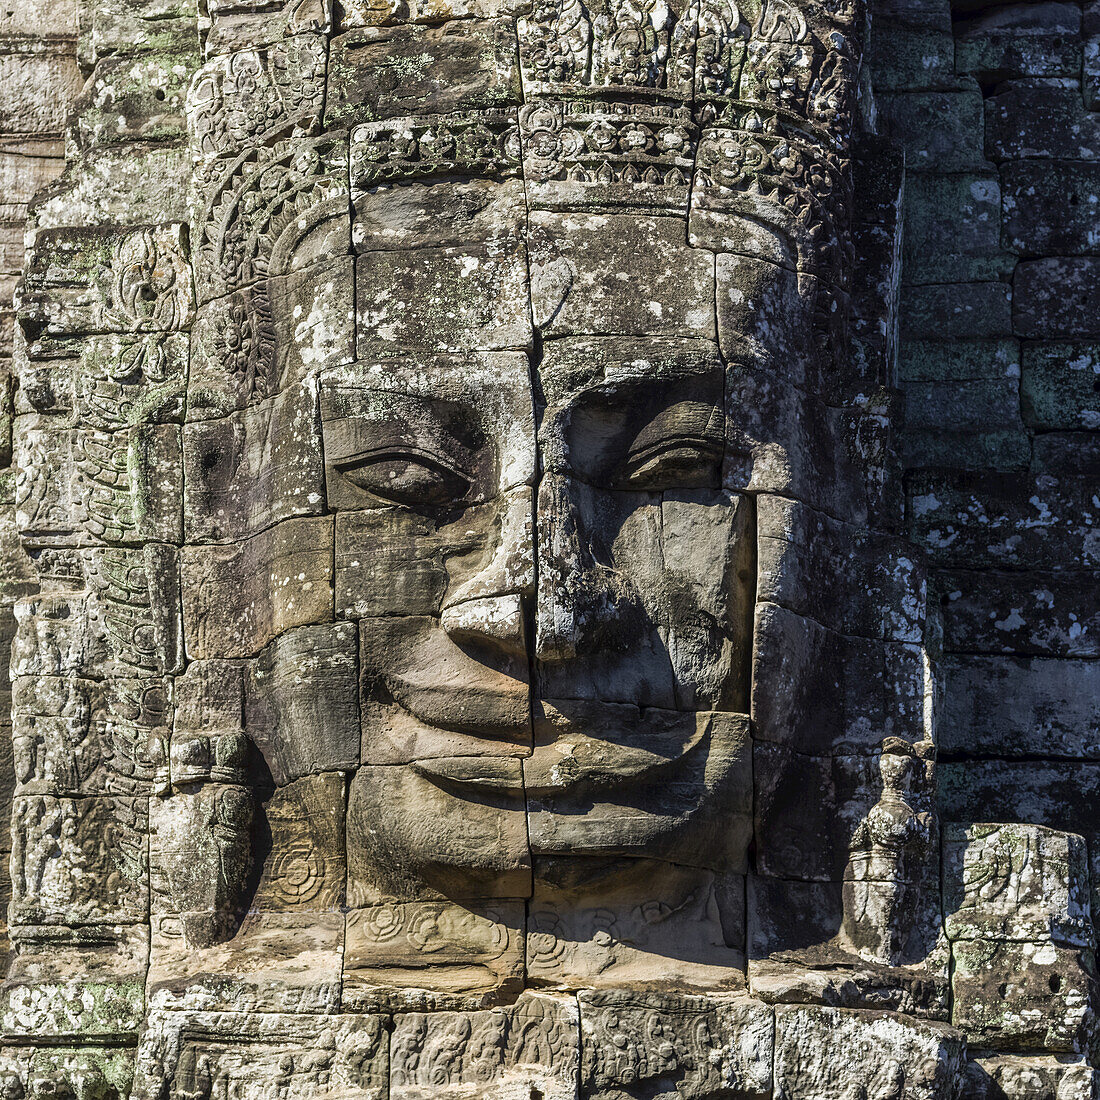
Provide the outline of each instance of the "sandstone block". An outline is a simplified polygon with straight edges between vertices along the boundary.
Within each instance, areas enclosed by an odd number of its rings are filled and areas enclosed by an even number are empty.
[[[586,1095],[603,1100],[621,1100],[653,1094],[656,1089],[674,1088],[677,1095],[704,1100],[728,1090],[748,1098],[769,1096],[772,1082],[773,1028],[772,1010],[759,1002],[728,997],[711,999],[680,994],[596,990],[580,994],[582,1061],[582,1080]]]
[[[357,666],[358,636],[353,624],[340,623],[296,628],[275,639],[248,668],[243,710],[245,727],[262,755],[275,783],[281,785],[311,773],[350,769],[358,763],[360,739]]]
[[[385,900],[434,900],[443,897],[484,900],[528,897],[531,890],[531,867],[519,761],[505,757],[458,758],[387,767],[369,766],[360,768],[351,784],[348,811],[349,862],[348,873],[348,905],[359,908]],[[463,796],[463,789],[477,792],[476,803]]]
[[[1085,843],[1082,837],[1032,825],[947,825],[944,830],[945,916],[947,934],[952,940],[977,939],[1046,942],[1083,947],[1092,945]]]
[[[243,1100],[259,1100],[274,1088],[285,1088],[304,1098],[338,1094],[350,1100],[383,1100],[388,1091],[388,1036],[381,1017],[349,1014],[329,1017],[272,1013],[189,1010],[152,1013],[138,1047],[133,1096],[136,1100],[152,1100],[167,1090],[230,1089]]]
[[[406,1003],[415,996],[423,997],[426,1003],[442,1007],[465,1000],[470,1002],[512,995],[524,986],[524,905],[523,901],[459,902],[440,901],[386,902],[348,911],[344,969],[343,1006],[347,1008]]]
[[[295,627],[332,620],[332,549],[333,527],[331,519],[320,517],[288,520],[235,545],[186,547],[182,554],[184,631],[189,658],[252,656],[280,634]]]
[[[325,508],[317,386],[301,383],[242,412],[231,413],[227,418],[189,424],[183,429],[184,533],[187,543],[240,541],[293,516],[317,515]]]
[[[1009,337],[1013,333],[1012,290],[1007,284],[997,282],[910,287],[900,305],[900,324],[903,337],[914,337],[926,339],[983,338]]]
[[[1094,344],[1028,343],[1022,354],[1021,395],[1024,419],[1032,426],[1042,429],[1094,429],[1100,422],[1100,347]]]
[[[931,474],[914,478],[910,487],[911,531],[919,545],[923,545],[936,563],[964,568],[1013,567],[1040,567],[1051,560],[1073,561],[1087,567],[1100,552],[1095,540],[1092,493],[1083,480],[1070,477],[1061,480],[1045,475],[1024,479],[1015,475],[997,474]]]
[[[476,1012],[407,1013],[397,1016],[391,1040],[390,1095],[394,1100],[449,1100],[470,1095],[475,1088],[509,1100],[540,1094],[548,1100],[567,1100],[577,1094],[579,1052],[577,1007],[573,1000],[540,993],[525,993],[512,1007]]]
[[[1023,261],[1017,266],[1014,280],[1013,307],[1013,328],[1019,336],[1038,339],[1068,339],[1100,336],[1100,324],[1094,321],[1096,296],[1096,277],[1100,262],[1096,257],[1083,256],[1047,258]]]
[[[952,987],[954,999],[951,1021],[976,1045],[1011,1050],[1080,1052],[1094,1020],[1094,961],[1091,950],[1057,946],[1053,943],[1013,942],[979,939],[957,942],[952,946],[953,968]]]
[[[1053,573],[1035,570],[1026,574],[994,572],[948,574],[942,578],[947,594],[944,610],[944,646],[946,651],[986,653],[999,653],[1056,657],[1100,657],[1100,595],[1093,590],[1091,574],[1080,574],[1075,571]]]
[[[332,42],[326,108],[326,123],[331,126],[411,114],[438,115],[505,107],[521,102],[516,36],[510,19],[469,19],[433,27],[418,25],[369,27],[337,36]]]
[[[974,1100],[1020,1100],[1037,1095],[1049,1096],[1059,1100],[1094,1100],[1098,1084],[1096,1071],[1082,1061],[1074,1061],[1054,1056],[986,1055],[972,1058],[964,1069],[965,1087]]]
[[[970,656],[956,656],[944,660],[944,707],[940,723],[940,746],[942,752],[987,755],[1087,758],[1100,757],[1100,664],[1084,660]]]
[[[913,175],[907,177],[904,210],[906,230],[902,279],[907,284],[978,283],[1002,278],[1011,272],[1016,259],[1001,249],[1001,184],[993,173],[969,173],[954,175]],[[1013,237],[1009,247],[1016,245]]]
[[[982,94],[973,82],[961,81],[958,90],[904,92],[879,94],[876,98],[884,132],[900,144],[905,153],[907,169],[919,171],[966,172],[983,166],[982,138],[984,122]]]
[[[713,256],[687,246],[685,225],[681,219],[619,215],[537,213],[531,215],[531,307],[535,324],[547,339],[575,335],[623,335],[713,338],[715,333]],[[626,273],[637,269],[632,258],[640,252],[663,256],[665,261],[631,279]]]
[[[793,1099],[810,1094],[821,1100],[839,1100],[859,1088],[870,1093],[879,1088],[894,1088],[905,1099],[950,1097],[963,1055],[963,1039],[954,1029],[942,1024],[880,1014],[813,1006],[781,1005],[776,1007],[776,1035],[775,1096]],[[838,1048],[848,1052],[844,1059],[834,1056]]]

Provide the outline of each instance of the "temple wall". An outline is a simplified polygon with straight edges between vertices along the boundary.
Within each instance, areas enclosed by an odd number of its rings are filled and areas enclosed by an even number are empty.
[[[950,5],[929,0],[900,0],[879,5],[872,62],[882,130],[901,142],[907,158],[898,379],[907,403],[903,449],[909,531],[929,553],[943,614],[942,707],[940,717],[940,804],[945,820],[1027,821],[1085,834],[1094,848],[1098,839],[1097,769],[1100,740],[1100,590],[1097,584],[1097,490],[1100,467],[1100,324],[1098,317],[1100,146],[1097,59],[1100,10],[1095,4]]]
[[[721,472],[745,502],[730,531],[758,539],[736,562],[757,604],[752,671],[723,701],[753,759],[736,830],[746,858],[706,905],[689,882],[665,931],[614,970],[598,908],[594,933],[539,927],[522,859],[476,900],[496,904],[471,932],[460,889],[404,897],[372,844],[375,823],[418,800],[388,778],[414,759],[360,756],[359,728],[392,702],[380,686],[347,685],[439,608],[409,610],[338,541],[362,501],[337,477],[370,403],[317,379],[379,353],[365,301],[394,295],[442,315],[450,292],[422,288],[414,252],[404,269],[364,226],[434,248],[431,203],[394,212],[369,197],[378,180],[446,179],[427,152],[403,161],[401,125],[427,104],[437,119],[465,102],[438,68],[403,99],[417,38],[371,27],[385,5],[223,1],[200,13],[183,0],[46,0],[0,17],[0,298],[6,304],[27,261],[20,317],[0,312],[0,646],[22,628],[13,774],[10,681],[0,696],[0,821],[16,806],[16,950],[0,997],[1,1083],[43,1097],[63,1079],[78,1100],[134,1095],[209,1100],[228,1079],[254,1096],[331,1095],[314,1051],[359,1071],[348,1097],[463,1097],[488,1073],[484,1096],[763,1097],[791,1100],[1083,1100],[1096,1094],[1095,941],[1100,884],[1100,4],[876,0],[865,64],[850,211],[856,275],[836,277],[852,325],[847,358],[824,337],[821,375],[784,376],[800,334],[794,292],[756,330],[752,309],[717,318],[718,337],[748,326],[759,356],[723,396],[740,415],[747,474]],[[560,353],[579,334],[598,343],[635,303],[546,309],[562,266],[603,264],[602,207],[588,252],[573,253],[583,186],[610,187],[612,216],[652,234],[640,255],[666,250],[677,278],[710,249],[712,274],[666,292],[675,307],[738,284],[719,182],[722,142],[700,143],[706,232],[682,213],[691,186],[678,175],[662,212],[632,205],[625,183],[538,162],[554,110],[493,163],[457,121],[459,175],[501,174],[501,213],[527,172],[522,238],[538,339],[503,336],[484,375],[498,385],[517,346],[548,376],[580,377],[590,351]],[[305,145],[323,166],[315,193],[271,219],[282,234],[332,202],[345,221],[285,246],[279,277],[267,223],[238,227],[270,198],[255,164],[299,170]],[[315,274],[340,251],[359,311],[356,352],[323,340],[344,299],[321,317],[307,363],[298,324]],[[251,622],[252,581],[275,557],[302,551],[279,584],[321,576],[325,592]],[[386,955],[395,910],[459,928],[455,943]],[[239,844],[253,819],[206,828],[224,791],[254,800],[266,847]],[[684,846],[664,854],[650,904],[667,903]],[[719,940],[673,943],[712,917],[721,908]],[[454,65],[496,55],[455,35]],[[895,751],[913,773],[895,786],[880,765]],[[421,396],[396,368],[377,392]],[[223,877],[189,874],[190,843]],[[673,1038],[653,1055],[634,1035],[644,1029]],[[760,459],[779,434],[791,470]],[[0,878],[7,901],[11,830],[3,830]],[[486,923],[509,945],[496,956],[479,943]],[[260,747],[262,782],[245,765],[240,745]],[[280,345],[279,371],[265,379],[255,364]],[[882,819],[917,841],[875,840]],[[856,1069],[831,1065],[838,1035]],[[223,917],[241,894],[245,932]],[[25,262],[27,214],[40,237]],[[112,370],[134,348],[135,375]],[[469,856],[460,827],[446,839]]]
[[[9,4],[0,10],[0,179],[0,423],[0,548],[0,645],[7,651],[15,634],[14,601],[31,589],[29,572],[21,566],[13,515],[15,474],[12,464],[13,388],[11,361],[14,321],[12,295],[23,265],[29,203],[63,171],[65,164],[65,125],[84,81],[77,62],[78,3],[67,0],[41,0],[27,4]],[[0,891],[3,931],[0,950],[7,951],[7,903],[10,899],[10,819],[14,780],[12,763],[11,688],[5,659],[0,680],[0,817],[5,823],[0,840]]]

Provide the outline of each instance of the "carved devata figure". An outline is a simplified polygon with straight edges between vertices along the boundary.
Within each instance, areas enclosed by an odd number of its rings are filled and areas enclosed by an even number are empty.
[[[857,95],[865,14],[856,0],[420,0],[279,6],[210,1],[199,57],[185,62],[188,189],[177,179],[95,228],[43,211],[20,297],[17,523],[32,568],[15,644],[14,960],[4,996],[8,1094],[207,1100],[297,1097],[947,1097],[961,1048],[948,1017],[931,778],[934,742],[920,565],[901,539],[889,457],[889,347],[897,169],[885,159],[853,187],[853,160],[869,157]],[[869,1008],[893,1012],[890,1032],[865,1025]]]

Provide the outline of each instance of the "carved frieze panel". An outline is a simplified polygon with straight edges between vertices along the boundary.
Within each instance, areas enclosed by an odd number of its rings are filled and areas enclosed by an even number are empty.
[[[209,175],[196,182],[194,270],[198,302],[202,304],[264,279],[301,271],[320,258],[342,255],[350,251],[348,212],[347,138],[338,131],[311,138],[294,138],[293,126],[260,150],[211,162]]]
[[[16,305],[19,319],[29,331],[58,335],[106,333],[166,332],[181,329],[190,323],[193,313],[193,298],[184,225],[167,224],[127,230],[108,227],[40,231],[36,237]]]
[[[194,74],[188,95],[189,134],[192,151],[198,160],[197,179],[205,182],[216,176],[220,169],[210,158],[234,157],[254,146],[262,147],[274,140],[316,132],[320,125],[324,97],[327,55],[327,40],[319,34],[302,34],[261,48],[236,50],[210,60]]]
[[[235,1095],[244,1100],[258,1100],[281,1093],[307,1099],[338,1095],[354,1100],[382,1100],[387,1094],[388,1036],[381,1017],[348,1015],[329,1018],[254,1012],[162,1011],[151,1015],[138,1047],[133,1097],[151,1100],[163,1096]]]
[[[488,999],[508,999],[524,988],[524,903],[519,900],[498,900],[483,902],[428,901],[386,902],[351,909],[347,915],[343,997],[344,1010],[390,1009],[415,1000],[428,1010],[476,1006]],[[400,999],[394,997],[394,989],[403,989]]]
[[[774,1022],[773,1009],[758,1002],[741,1001],[732,997],[710,998],[672,993],[649,993],[626,990],[584,991],[579,995],[582,1043],[582,1080],[586,1095],[614,1100],[674,1089],[677,1095],[699,1098],[719,1097],[725,1092],[747,1097],[771,1096]]]
[[[502,1096],[541,1094],[549,1100],[563,1100],[576,1095],[579,1065],[578,1014],[575,1000],[531,992],[520,997],[512,1007],[466,1013],[444,1012],[397,1015],[391,1041],[390,1096],[411,1100],[468,1095],[474,1089]]]

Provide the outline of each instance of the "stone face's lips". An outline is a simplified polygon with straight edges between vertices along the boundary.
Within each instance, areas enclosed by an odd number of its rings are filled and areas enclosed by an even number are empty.
[[[419,773],[448,788],[476,792],[504,792],[536,798],[558,795],[585,787],[605,791],[655,780],[660,772],[708,749],[711,727],[711,712],[675,712],[651,708],[645,712],[626,704],[571,702],[567,705],[576,712],[569,718],[556,707],[547,706],[545,715],[535,723],[536,744],[530,755],[522,758],[522,778],[511,764],[512,759],[492,756],[455,756],[414,762],[411,766]]]

